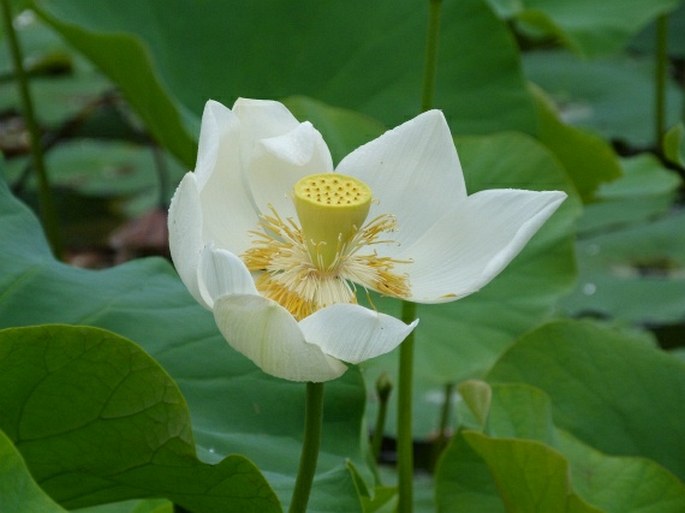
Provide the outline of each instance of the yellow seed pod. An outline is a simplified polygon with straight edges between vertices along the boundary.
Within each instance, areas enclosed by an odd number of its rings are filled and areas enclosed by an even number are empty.
[[[320,270],[327,270],[335,264],[336,258],[344,247],[362,226],[369,212],[372,196],[371,189],[363,182],[353,177],[332,172],[310,175],[302,178],[294,186],[294,203],[302,228],[303,235],[313,262]]]

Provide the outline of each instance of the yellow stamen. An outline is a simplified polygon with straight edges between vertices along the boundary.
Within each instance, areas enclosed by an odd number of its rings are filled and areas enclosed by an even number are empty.
[[[253,244],[241,257],[250,271],[256,273],[256,285],[261,294],[279,303],[297,319],[302,319],[322,308],[339,303],[356,303],[355,284],[392,296],[404,298],[411,294],[407,276],[396,272],[394,266],[411,262],[378,255],[375,250],[364,252],[377,244],[392,244],[393,240],[381,239],[382,235],[396,230],[397,221],[393,215],[383,214],[362,226],[370,207],[371,193],[369,187],[356,179],[333,173],[306,177],[295,185],[295,203],[301,222],[308,227],[308,231],[291,218],[282,219],[272,207],[270,215],[261,215],[259,229],[251,232],[254,238]],[[340,187],[340,194],[326,194],[326,185]],[[319,197],[312,183],[324,191]],[[348,200],[347,190],[352,197]]]
[[[372,197],[370,188],[358,179],[338,173],[323,173],[304,177],[294,185],[294,203],[302,228],[303,236],[313,263],[322,271],[331,270],[338,258],[349,242],[357,233],[362,226],[368,214]]]

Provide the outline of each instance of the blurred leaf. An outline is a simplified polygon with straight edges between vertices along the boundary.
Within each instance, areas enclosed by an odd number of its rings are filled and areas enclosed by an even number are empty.
[[[539,190],[566,190],[570,195],[563,205],[536,235],[516,259],[492,282],[475,294],[456,302],[436,305],[417,305],[417,316],[422,320],[416,331],[415,377],[414,405],[416,410],[415,431],[417,436],[425,437],[437,428],[446,384],[484,375],[497,359],[519,335],[547,318],[559,298],[567,293],[574,283],[576,274],[573,245],[574,222],[579,212],[579,200],[570,181],[554,155],[538,142],[522,134],[508,133],[489,136],[457,138],[457,145],[469,193],[490,188],[523,188]],[[371,386],[382,372],[388,372],[396,383],[396,354],[390,354],[365,363],[365,377]],[[373,301],[377,307],[398,316],[400,308],[399,301],[374,296]],[[395,417],[391,400],[387,425],[390,433],[394,430]]]
[[[663,149],[665,157],[672,162],[681,166],[681,167],[685,167],[685,125],[683,122],[679,122],[666,132],[664,136]]]
[[[67,513],[63,509],[41,490],[32,477],[21,455],[13,445],[11,440],[0,430],[0,510],[4,513]]]
[[[685,3],[679,2],[680,6],[668,14],[668,34],[667,49],[669,56],[682,58],[685,57],[685,40],[682,36],[685,31]],[[655,23],[651,23],[630,42],[630,49],[645,53],[654,53],[656,45],[656,36]]]
[[[30,77],[31,90],[35,113],[39,122],[46,125],[56,125],[77,112],[112,88],[112,84],[104,77],[93,69],[93,65],[74,53],[55,32],[52,28],[35,19],[35,14],[31,11],[24,11],[15,22],[24,57],[24,65]],[[9,58],[0,60],[0,75],[7,79],[0,82],[0,112],[17,110],[21,103],[16,83],[9,78],[13,72]],[[6,42],[1,42],[0,47],[0,55],[7,56]]]
[[[605,232],[622,228],[637,223],[648,221],[664,215],[671,209],[682,181],[677,174],[665,168],[657,158],[647,152],[633,157],[620,160],[623,176],[609,183],[602,184],[597,192],[595,202],[585,205],[583,213],[579,221],[578,231],[585,239],[601,231]],[[582,253],[579,258],[583,258]]]
[[[285,505],[290,499],[300,454],[304,405],[304,386],[266,376],[248,360],[231,349],[218,332],[210,313],[196,304],[167,262],[160,259],[144,259],[103,271],[87,271],[63,265],[52,258],[35,217],[9,193],[4,182],[0,181],[0,234],[4,240],[12,240],[0,254],[0,327],[53,323],[87,324],[114,331],[138,343],[167,370],[179,386],[189,406],[197,452],[201,460],[216,464],[229,454],[243,454],[259,466]],[[310,512],[326,512],[337,507],[353,513],[361,510],[358,496],[344,463],[348,458],[368,475],[361,433],[365,391],[357,369],[350,369],[343,378],[327,385],[323,440],[316,481],[310,503]]]
[[[685,364],[662,351],[645,344],[643,339],[596,323],[573,321],[558,321],[546,325],[523,336],[497,363],[488,376],[488,381],[527,383],[543,390],[551,397],[554,422],[584,442],[604,452],[615,455],[639,456],[653,459],[683,479],[685,475],[685,461],[681,456],[685,451],[685,414],[680,406],[685,389]]]
[[[680,212],[605,233],[601,233],[581,239],[577,247],[580,274],[577,289],[562,301],[563,308],[573,315],[587,314],[605,316],[635,323],[662,323],[682,322],[685,316],[685,213]],[[629,204],[624,203],[623,208],[627,208]]]
[[[626,142],[634,146],[647,146],[654,143],[654,130],[652,121],[654,117],[653,94],[653,64],[650,58],[619,56],[588,61],[581,60],[567,52],[557,51],[528,52],[524,57],[524,66],[527,76],[553,98],[564,122],[589,128],[610,139]],[[667,88],[667,124],[677,123],[683,97],[674,82],[669,82]]]
[[[176,385],[154,361],[130,341],[109,332],[97,328],[51,325],[0,330],[0,403],[3,413],[0,426],[14,441],[36,479],[52,497],[68,507],[76,507],[144,496],[165,496],[193,511],[212,512],[225,508],[247,511],[281,511],[279,501],[255,466],[244,457],[232,455],[212,467],[196,459],[186,404]]]
[[[196,146],[194,139],[187,131],[183,121],[183,116],[170,99],[165,85],[154,74],[152,61],[148,51],[138,38],[115,31],[99,34],[86,30],[78,30],[77,26],[63,25],[61,35],[93,62],[114,82],[120,87],[124,95],[141,117],[148,128],[162,144],[188,166],[193,165]],[[95,6],[93,1],[93,6],[100,10],[102,15],[114,17],[125,8],[127,4],[104,3]],[[85,11],[91,2],[80,4]],[[186,21],[197,18],[190,16],[179,19]],[[170,15],[174,9],[167,7],[167,11]],[[142,89],[139,84],[145,84]]]
[[[102,69],[119,87],[159,141],[190,167],[194,160],[192,140],[196,135],[199,115],[205,101],[211,97],[230,106],[237,96],[271,98],[304,95],[335,105],[364,112],[391,126],[418,114],[423,71],[427,5],[406,0],[328,2],[273,0],[237,4],[211,0],[200,3],[189,0],[157,0],[141,3],[100,0],[78,3],[39,0],[35,3],[39,13],[69,41]],[[484,133],[508,129],[534,133],[535,124],[533,106],[523,81],[517,48],[504,23],[493,14],[483,0],[465,0],[444,5],[435,104],[443,109],[453,129],[459,133]],[[225,20],[231,20],[229,31]]]
[[[140,194],[145,194],[154,200],[157,178],[151,148],[125,142],[88,139],[75,139],[68,141],[64,141],[46,155],[46,164],[50,170],[51,186],[73,189],[83,194],[101,197],[113,197]],[[27,161],[15,159],[7,164],[7,179],[11,182],[21,173]],[[173,169],[173,182],[177,183],[186,171],[175,165]]]
[[[502,15],[514,16],[528,28],[535,28],[542,31],[576,52],[589,56],[614,53],[621,49],[632,36],[658,15],[672,9],[678,4],[678,0],[656,0],[649,2],[638,0],[604,0],[600,10],[594,0],[523,0],[516,2],[509,0],[489,0]]]
[[[594,197],[595,190],[603,183],[615,179],[621,175],[621,169],[616,155],[610,145],[598,136],[562,122],[559,118],[552,103],[538,87],[532,87],[532,92],[536,102],[539,123],[538,136],[541,142],[551,149],[566,169],[581,197],[586,202]]]

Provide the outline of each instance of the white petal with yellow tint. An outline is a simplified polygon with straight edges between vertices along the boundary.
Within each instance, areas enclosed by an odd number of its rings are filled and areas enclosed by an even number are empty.
[[[262,213],[269,213],[271,206],[284,218],[293,217],[295,213],[292,198],[292,189],[296,182],[307,175],[332,171],[332,157],[320,133],[310,123],[304,122],[285,134],[255,141],[252,157],[246,168],[251,189],[257,206]]]
[[[251,153],[255,141],[282,135],[296,128],[300,123],[281,102],[269,100],[238,98],[232,108],[232,112],[240,119],[243,150],[244,155]]]
[[[241,131],[240,120],[227,108],[215,101],[208,101],[205,106],[202,121],[197,162],[195,170],[202,208],[204,222],[203,239],[238,255],[246,250],[250,243],[248,232],[257,225],[258,217],[252,196],[242,172],[240,151]]]
[[[211,309],[206,295],[201,293],[201,289],[198,279],[200,256],[204,246],[203,235],[203,217],[196,177],[193,173],[187,173],[182,179],[171,200],[168,217],[169,243],[171,256],[177,271],[181,279],[195,299],[206,308]]]
[[[205,291],[211,306],[217,298],[226,295],[258,295],[253,277],[240,258],[228,251],[207,246],[202,253],[200,267],[200,284],[201,290]]]
[[[484,190],[455,205],[427,230],[425,234],[412,245],[403,247],[397,258],[411,259],[412,263],[400,266],[397,271],[408,273],[411,291],[410,301],[423,303],[437,303],[451,301],[473,293],[489,283],[521,250],[542,225],[556,210],[566,197],[565,193],[557,191],[546,191],[542,192],[507,189]]]
[[[426,112],[388,132],[355,150],[341,161],[336,170],[360,179],[370,186],[377,204],[372,207],[369,220],[382,213],[391,214],[397,218],[398,231],[388,237],[398,243],[377,248],[382,255],[393,256],[405,245],[411,244],[416,240],[457,201],[467,196],[461,167],[449,128],[441,111],[434,110]]]
[[[358,305],[341,303],[330,306],[318,311],[301,321],[300,325],[307,341],[320,347],[326,353],[345,362],[356,363],[384,354],[393,350],[408,336],[418,323],[418,319],[408,325],[394,317],[371,310]]]
[[[273,301],[256,295],[231,295],[218,298],[214,305],[214,317],[219,329],[230,345],[246,356],[265,372],[278,377],[294,381],[322,382],[337,378],[345,372],[346,366],[341,362],[323,353],[318,346],[306,342],[301,328],[289,312]]]

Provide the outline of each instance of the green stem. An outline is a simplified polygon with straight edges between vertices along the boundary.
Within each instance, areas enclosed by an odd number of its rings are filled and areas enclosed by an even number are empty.
[[[400,346],[399,365],[398,400],[397,433],[398,481],[398,513],[411,513],[413,509],[413,473],[414,469],[413,440],[413,410],[412,406],[413,386],[414,332],[412,332]],[[440,23],[442,0],[429,0],[429,13],[421,103],[421,110],[425,112],[433,107],[435,94],[437,74]],[[404,301],[402,305],[402,320],[406,323],[414,322],[416,315],[416,304]]]
[[[426,111],[433,108],[436,85],[438,58],[439,37],[442,0],[429,0],[429,18],[426,45],[425,60],[423,80],[421,110]]]
[[[392,390],[392,384],[387,374],[383,373],[378,379],[376,383],[376,390],[379,402],[377,415],[372,442],[372,452],[375,462],[379,460],[385,428],[385,423],[387,416],[387,411],[390,394]]]
[[[398,513],[411,513],[413,509],[413,473],[414,467],[412,413],[414,338],[413,331],[400,346],[399,367],[398,396],[397,439],[398,483]],[[413,322],[416,316],[416,304],[408,302],[402,302],[402,320],[406,323]]]
[[[433,447],[433,451],[431,461],[431,468],[434,469],[440,456],[446,445],[449,437],[450,432],[449,427],[452,408],[452,397],[454,389],[454,383],[447,383],[444,388],[444,399],[441,411],[440,419],[439,423],[438,434]]]
[[[666,131],[666,94],[668,59],[667,49],[668,27],[668,14],[663,14],[657,18],[656,27],[656,50],[655,83],[655,141],[657,145],[657,152],[662,153],[662,142],[663,136]]]
[[[21,49],[13,23],[10,0],[1,0],[3,13],[4,26],[7,37],[15,76],[22,104],[24,119],[30,135],[30,143],[33,165],[38,180],[40,214],[44,229],[54,254],[57,258],[61,258],[62,250],[58,227],[58,221],[44,163],[41,136],[35,118],[32,99],[30,94],[27,76],[23,66],[23,59]]]
[[[305,513],[316,469],[320,446],[323,416],[323,383],[313,383],[309,382],[306,389],[305,422],[304,438],[298,473],[288,513]]]

